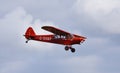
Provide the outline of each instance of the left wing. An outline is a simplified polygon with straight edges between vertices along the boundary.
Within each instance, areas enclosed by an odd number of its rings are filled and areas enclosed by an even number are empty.
[[[54,27],[52,26],[43,26],[42,29],[43,29],[50,32],[55,34],[58,35],[65,35],[63,36],[72,35],[70,33],[62,30]]]

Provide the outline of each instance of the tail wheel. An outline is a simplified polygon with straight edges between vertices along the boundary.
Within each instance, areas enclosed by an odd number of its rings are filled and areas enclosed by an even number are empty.
[[[69,49],[68,45],[67,47],[66,45],[65,50],[68,51]]]
[[[29,40],[31,40],[31,37],[30,37],[24,42],[27,43],[28,43]]]
[[[28,40],[25,42],[28,43]]]
[[[75,48],[71,48],[71,52],[74,53],[75,52]]]
[[[27,43],[29,43],[27,42],[31,39],[28,39],[24,42]]]
[[[30,36],[29,37],[25,42],[28,43],[28,41],[34,39],[34,37]]]

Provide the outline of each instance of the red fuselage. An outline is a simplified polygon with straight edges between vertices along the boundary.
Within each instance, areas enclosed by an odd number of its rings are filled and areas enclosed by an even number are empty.
[[[82,37],[79,37],[77,35],[73,35],[73,37],[72,38],[68,38],[66,39],[66,37],[65,36],[59,36],[59,35],[56,35],[56,36],[55,35],[35,35],[35,36],[28,36],[26,35],[26,39],[30,39],[30,40],[42,41],[42,42],[55,43],[55,44],[61,44],[61,45],[73,45],[73,44],[80,44],[81,42],[85,41],[85,38]],[[76,36],[77,36],[77,37]]]

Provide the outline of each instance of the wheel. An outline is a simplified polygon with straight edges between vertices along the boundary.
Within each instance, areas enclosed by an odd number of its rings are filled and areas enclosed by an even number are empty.
[[[28,41],[25,42],[28,43]]]
[[[75,48],[71,48],[71,52],[74,53],[75,52]]]
[[[65,50],[68,51],[69,49],[68,45],[67,47],[66,45]]]

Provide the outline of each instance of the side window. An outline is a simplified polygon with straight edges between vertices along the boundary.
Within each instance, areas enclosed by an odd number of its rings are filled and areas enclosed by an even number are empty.
[[[57,39],[68,39],[69,37],[70,36],[60,35],[54,35],[54,37],[52,38]]]
[[[56,35],[54,35],[54,38],[57,39],[59,37]]]

